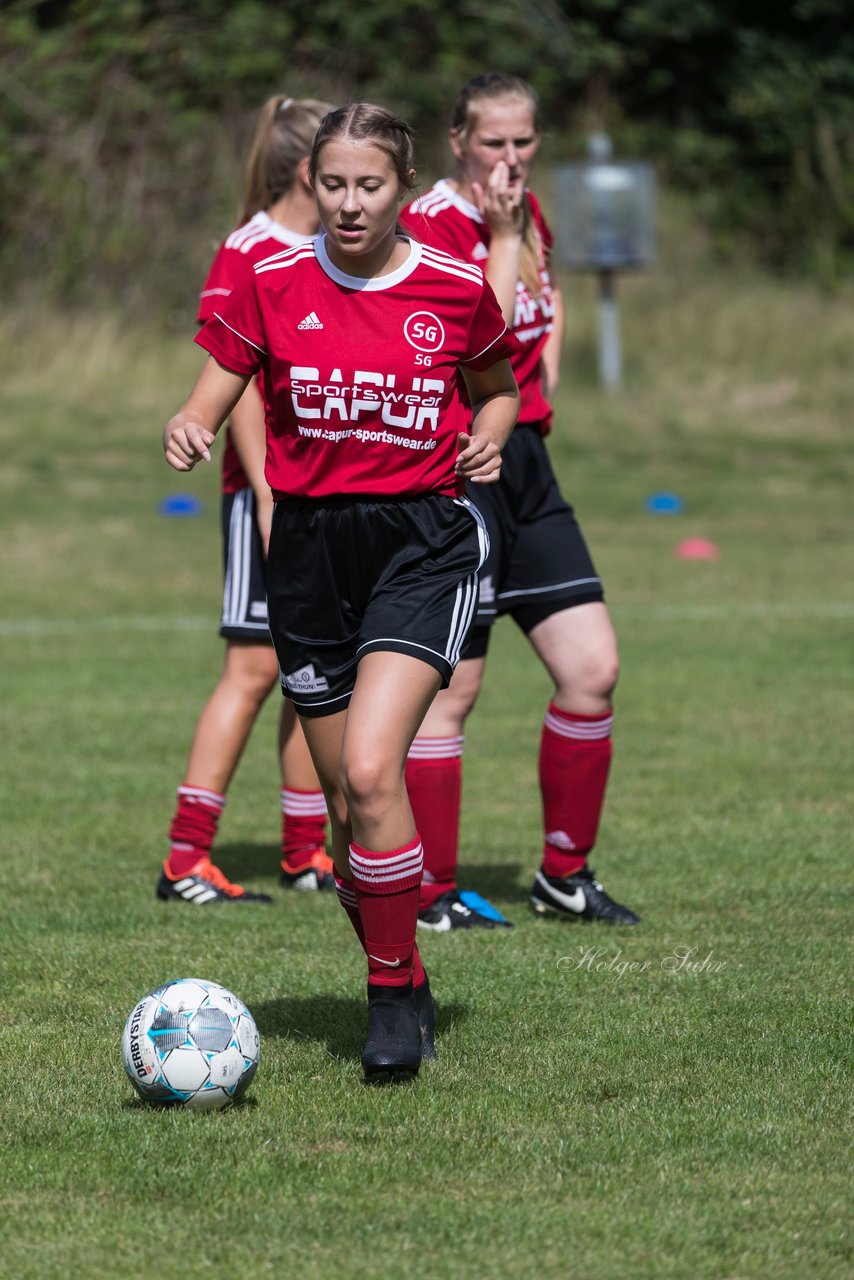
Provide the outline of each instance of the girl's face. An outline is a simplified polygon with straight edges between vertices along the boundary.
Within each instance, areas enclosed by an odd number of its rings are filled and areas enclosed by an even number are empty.
[[[383,150],[366,141],[332,139],[324,145],[319,155],[314,183],[320,219],[327,236],[327,245],[332,261],[344,271],[360,275],[371,274],[374,267],[383,265],[395,242],[396,223],[400,205],[409,193],[399,180],[391,157]]]
[[[460,166],[461,186],[469,193],[474,182],[485,189],[490,173],[500,161],[506,163],[511,188],[520,193],[527,184],[531,165],[539,147],[540,137],[536,130],[533,105],[526,99],[515,97],[476,100],[470,104],[468,130],[464,136],[456,129],[450,130],[450,146]]]

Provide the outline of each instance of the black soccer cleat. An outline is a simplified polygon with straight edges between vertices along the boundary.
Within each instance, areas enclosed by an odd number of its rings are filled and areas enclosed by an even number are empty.
[[[640,917],[630,909],[616,902],[607,894],[591,869],[586,867],[567,877],[546,876],[541,870],[537,872],[531,894],[531,903],[534,911],[541,915],[552,913],[572,920],[593,921],[630,926],[640,923]]]
[[[249,892],[240,885],[230,882],[221,871],[207,857],[203,857],[185,875],[173,876],[169,871],[167,861],[163,865],[163,869],[156,888],[156,897],[161,900],[178,900],[201,906],[225,902],[268,904],[273,900],[268,894]]]
[[[502,916],[500,912],[478,894],[471,892],[461,893],[456,888],[443,894],[429,907],[418,913],[417,924],[420,928],[436,932],[473,928],[493,929],[500,928],[513,928],[512,923]]]
[[[425,972],[425,982],[420,986],[413,989],[413,997],[418,1018],[421,1036],[421,1055],[422,1061],[428,1061],[435,1060],[437,1056],[435,1045],[435,1024],[436,1010],[435,1003],[430,990],[429,982]]]
[[[367,1083],[380,1084],[413,1080],[417,1075],[422,1059],[422,1031],[411,986],[400,988],[372,987],[368,986],[369,1034],[361,1060]]]
[[[280,882],[284,888],[300,891],[316,892],[335,889],[334,869],[332,859],[327,855],[325,847],[321,845],[296,858],[290,863],[283,859],[280,864]]]

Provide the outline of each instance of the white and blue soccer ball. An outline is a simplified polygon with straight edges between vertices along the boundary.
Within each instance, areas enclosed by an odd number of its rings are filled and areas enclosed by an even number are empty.
[[[137,1003],[126,1022],[122,1039],[123,1065],[136,1091],[146,1102],[158,1105],[179,1105],[202,1110],[220,1109],[243,1096],[257,1070],[260,1054],[260,1038],[252,1014],[236,996],[218,983],[192,978],[174,980],[154,989]]]

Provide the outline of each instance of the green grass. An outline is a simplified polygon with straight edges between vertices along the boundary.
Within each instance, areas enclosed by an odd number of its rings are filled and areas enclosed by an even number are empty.
[[[850,1275],[850,830],[854,782],[851,663],[854,612],[850,426],[852,322],[850,304],[765,280],[722,275],[688,237],[655,274],[621,285],[628,386],[620,396],[602,397],[589,371],[595,320],[590,282],[573,283],[570,340],[554,455],[607,584],[623,658],[612,783],[595,864],[613,892],[643,913],[641,928],[620,934],[530,918],[525,902],[540,843],[535,757],[547,682],[509,623],[498,630],[481,705],[468,726],[462,851],[467,880],[517,921],[513,933],[426,938],[422,947],[440,1002],[440,1059],[411,1089],[367,1090],[360,1082],[363,962],[335,901],[283,895],[274,887],[278,822],[272,702],[248,748],[221,827],[220,864],[277,897],[271,910],[200,912],[155,903],[153,887],[192,726],[219,666],[216,476],[213,468],[182,482],[159,459],[158,431],[199,363],[190,343],[54,317],[3,335],[0,681],[4,728],[0,1273],[23,1280],[82,1275],[365,1277],[828,1278]],[[263,1060],[247,1105],[214,1115],[150,1111],[134,1103],[117,1051],[123,1021],[142,991],[181,973],[211,977],[234,989],[257,1015]],[[164,520],[156,510],[163,495],[191,488],[206,504],[201,520]],[[720,545],[716,564],[676,560],[675,543],[697,533]],[[675,488],[687,502],[680,518],[645,515],[647,494]],[[705,967],[672,972],[685,948]]]

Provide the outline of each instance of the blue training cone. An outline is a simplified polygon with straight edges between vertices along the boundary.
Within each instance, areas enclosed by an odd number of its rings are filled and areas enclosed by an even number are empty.
[[[203,509],[201,501],[192,494],[172,494],[161,501],[159,508],[160,514],[167,517],[190,517],[200,515]]]
[[[646,501],[645,508],[648,513],[655,514],[681,514],[684,509],[684,501],[678,494],[667,492],[659,492],[649,496]]]

